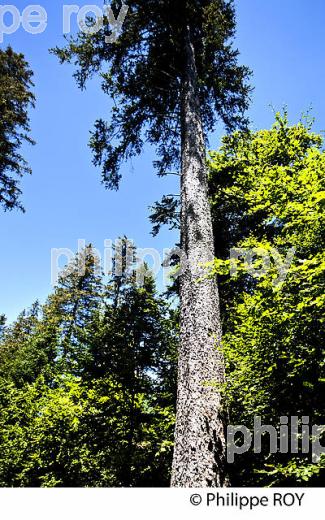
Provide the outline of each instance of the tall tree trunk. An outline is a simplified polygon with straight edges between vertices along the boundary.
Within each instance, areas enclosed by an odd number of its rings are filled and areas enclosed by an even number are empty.
[[[224,382],[224,363],[220,348],[221,334],[218,293],[216,281],[211,279],[199,280],[204,272],[202,265],[214,259],[214,249],[211,214],[208,198],[206,156],[205,143],[197,87],[197,72],[195,62],[195,53],[188,27],[186,41],[186,70],[184,75],[182,103],[182,130],[181,215],[181,247],[182,251],[180,288],[181,304],[181,341],[179,353],[177,411],[174,454],[171,485],[175,487],[219,487],[225,485],[225,439],[220,396],[218,385]]]

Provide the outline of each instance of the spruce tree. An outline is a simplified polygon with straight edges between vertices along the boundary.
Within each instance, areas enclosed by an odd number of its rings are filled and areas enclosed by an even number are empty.
[[[64,366],[73,373],[78,374],[84,370],[91,351],[93,323],[96,318],[101,305],[102,283],[102,277],[98,261],[92,246],[88,245],[85,249],[78,253],[61,274],[57,285],[53,294],[49,296],[48,300],[43,309],[43,321],[47,324],[49,333],[55,335],[58,346],[58,354]]]
[[[227,129],[246,126],[244,112],[248,105],[249,87],[247,83],[249,69],[238,65],[238,51],[231,46],[235,30],[235,14],[232,0],[130,0],[128,12],[117,43],[109,44],[104,40],[108,27],[92,35],[82,33],[71,39],[66,48],[54,50],[62,62],[73,62],[76,66],[75,77],[80,87],[84,88],[88,79],[94,74],[100,74],[103,89],[114,101],[110,121],[97,120],[91,139],[95,165],[102,165],[103,181],[107,188],[117,189],[120,181],[120,166],[122,161],[140,153],[145,142],[156,145],[159,158],[156,163],[158,174],[163,175],[176,169],[181,171],[181,247],[182,251],[180,288],[181,310],[181,342],[179,353],[177,416],[172,482],[172,486],[222,486],[226,482],[224,467],[225,441],[221,401],[218,385],[224,381],[224,365],[220,346],[221,334],[217,285],[215,280],[206,278],[199,282],[204,270],[200,266],[214,259],[214,246],[207,186],[206,151],[207,134],[214,128],[218,119],[223,121]],[[120,3],[113,0],[112,9],[119,10]]]
[[[23,210],[20,200],[21,190],[18,182],[22,176],[32,172],[20,152],[21,145],[25,142],[33,144],[30,134],[30,125],[28,113],[29,108],[34,106],[35,99],[31,90],[33,86],[32,79],[33,74],[23,55],[15,53],[9,46],[6,50],[0,49],[0,205],[6,210],[17,208]]]

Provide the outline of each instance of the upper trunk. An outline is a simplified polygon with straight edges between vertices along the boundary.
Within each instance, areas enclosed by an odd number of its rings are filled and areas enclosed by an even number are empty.
[[[181,233],[181,245],[182,253],[180,286],[181,308],[181,342],[179,352],[179,362],[177,412],[174,455],[171,485],[178,487],[199,487],[222,486],[225,482],[224,471],[225,440],[219,385],[224,382],[224,366],[223,357],[220,349],[221,333],[217,284],[214,279],[198,279],[205,273],[202,264],[213,261],[214,251],[211,214],[209,206],[205,143],[197,87],[197,73],[195,61],[195,54],[188,28],[185,47],[186,65],[183,83],[182,109]]]

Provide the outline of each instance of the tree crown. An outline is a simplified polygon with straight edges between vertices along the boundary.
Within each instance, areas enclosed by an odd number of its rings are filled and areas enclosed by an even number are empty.
[[[100,73],[103,91],[111,97],[114,103],[109,123],[101,119],[96,121],[90,144],[94,154],[94,164],[102,166],[103,181],[107,188],[117,189],[121,177],[119,172],[122,161],[140,153],[145,142],[156,145],[160,160],[155,163],[161,175],[179,164],[180,153],[181,101],[185,70],[185,33],[189,28],[195,52],[198,75],[198,93],[203,121],[206,133],[213,129],[218,118],[222,119],[228,129],[245,125],[244,112],[248,105],[249,89],[247,81],[249,74],[247,67],[238,65],[238,51],[231,46],[235,31],[235,14],[232,0],[185,0],[176,2],[171,0],[133,0],[128,3],[129,9],[118,41],[110,45],[105,42],[106,25],[103,30],[91,35],[80,32],[75,38],[71,38],[65,48],[52,50],[62,62],[70,62],[76,66],[75,77],[80,88],[84,88],[88,79],[95,73]],[[120,3],[115,0],[111,3],[113,9],[118,9]]]

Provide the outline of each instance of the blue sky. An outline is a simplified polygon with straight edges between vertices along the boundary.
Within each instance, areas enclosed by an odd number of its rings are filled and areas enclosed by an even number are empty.
[[[165,193],[177,193],[176,177],[157,178],[152,167],[153,151],[147,148],[139,159],[123,166],[124,177],[119,192],[106,191],[100,183],[100,171],[91,165],[91,155],[87,146],[90,130],[96,118],[109,115],[110,103],[101,91],[97,80],[92,81],[86,92],[80,92],[74,83],[71,66],[59,66],[56,58],[48,53],[48,48],[62,44],[62,6],[71,2],[39,1],[48,13],[48,27],[42,35],[30,35],[22,29],[6,37],[1,47],[11,44],[14,50],[23,52],[35,73],[34,81],[37,106],[31,114],[32,134],[37,143],[35,147],[26,147],[23,151],[33,170],[33,175],[23,180],[23,202],[27,213],[0,213],[0,314],[5,313],[11,321],[21,310],[37,299],[44,300],[51,289],[51,248],[68,248],[76,252],[79,239],[84,239],[103,251],[105,239],[114,239],[124,234],[133,239],[139,247],[154,247],[160,251],[173,245],[177,236],[166,229],[155,239],[150,234],[151,227],[148,218],[148,207]],[[253,69],[253,102],[249,113],[253,128],[268,128],[273,120],[272,104],[277,110],[288,105],[290,119],[294,122],[312,105],[316,120],[315,129],[319,131],[325,128],[325,112],[324,97],[325,69],[324,65],[325,43],[324,34],[325,0],[237,0],[237,45],[241,53],[241,62]],[[211,147],[217,147],[223,131],[220,127],[211,140]],[[30,2],[16,0],[15,4],[21,12]],[[100,2],[72,1],[81,7]]]

